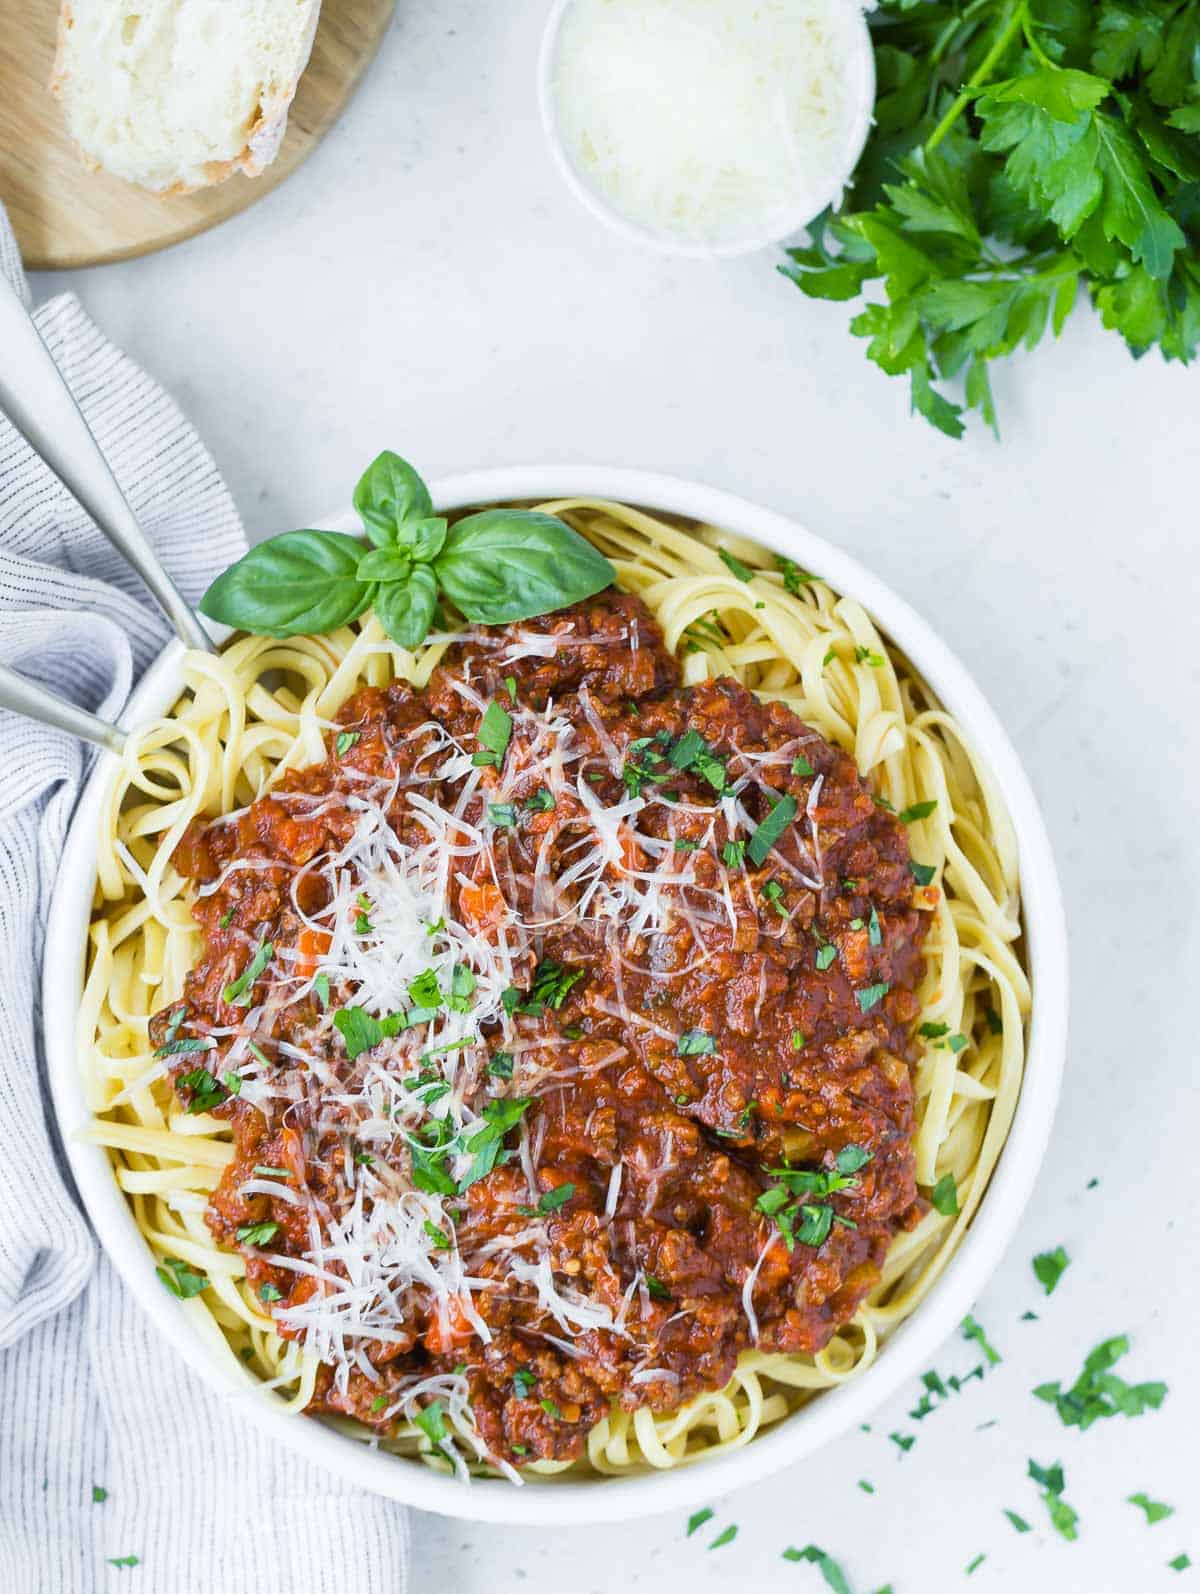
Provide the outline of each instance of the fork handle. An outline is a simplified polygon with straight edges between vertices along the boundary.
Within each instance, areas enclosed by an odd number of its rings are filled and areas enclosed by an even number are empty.
[[[64,731],[118,755],[124,753],[126,734],[114,725],[58,697],[42,686],[0,663],[0,706],[25,717]]]
[[[213,653],[213,642],[163,566],[136,519],[84,417],[39,332],[14,289],[0,271],[0,408],[140,577],[186,646]]]

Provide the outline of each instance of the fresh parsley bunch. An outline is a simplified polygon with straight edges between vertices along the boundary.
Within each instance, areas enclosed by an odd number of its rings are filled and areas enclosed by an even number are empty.
[[[849,301],[878,278],[886,296],[855,315],[850,330],[868,341],[867,355],[889,375],[909,377],[913,408],[950,437],[962,435],[964,410],[975,409],[996,429],[988,362],[1039,342],[1049,324],[1058,336],[1082,289],[1136,357],[1157,345],[1165,359],[1190,360],[1200,338],[1200,0],[882,0],[871,19],[878,83],[875,126],[842,213],[822,216],[782,269],[808,297]],[[938,384],[962,391],[955,403]]]

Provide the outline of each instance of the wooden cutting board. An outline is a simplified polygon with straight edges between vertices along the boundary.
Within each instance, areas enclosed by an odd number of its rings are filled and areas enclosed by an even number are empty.
[[[162,199],[101,172],[88,171],[66,132],[60,108],[47,89],[55,51],[58,0],[0,0],[0,195],[14,227],[26,267],[33,270],[73,268],[137,257],[191,237],[242,211],[284,180],[309,154],[345,107],[387,28],[395,0],[324,0],[312,54],[291,110],[286,136],[276,160],[260,178],[236,175],[223,184],[189,195]]]

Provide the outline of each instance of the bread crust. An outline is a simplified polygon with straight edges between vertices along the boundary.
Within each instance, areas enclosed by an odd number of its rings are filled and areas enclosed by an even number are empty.
[[[277,156],[286,132],[288,117],[300,80],[308,66],[319,20],[322,0],[311,0],[305,35],[299,52],[296,70],[287,86],[259,105],[257,114],[248,131],[245,147],[232,159],[205,163],[202,181],[189,181],[181,178],[160,187],[125,179],[162,199],[182,196],[221,184],[239,172],[248,177],[259,177]],[[61,0],[56,33],[56,52],[48,87],[50,93],[62,102],[72,77],[68,65],[69,33],[75,22],[70,0]],[[82,163],[91,171],[104,170],[104,164],[75,141]]]

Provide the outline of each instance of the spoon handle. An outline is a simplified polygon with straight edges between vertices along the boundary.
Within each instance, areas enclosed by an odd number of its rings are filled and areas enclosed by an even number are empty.
[[[84,417],[30,316],[4,274],[0,271],[0,408],[140,577],[186,646],[212,652],[215,647],[196,615],[173,582],[138,523]]]
[[[30,719],[67,732],[97,746],[119,755],[125,750],[126,734],[117,727],[56,696],[47,689],[0,663],[0,706]]]

